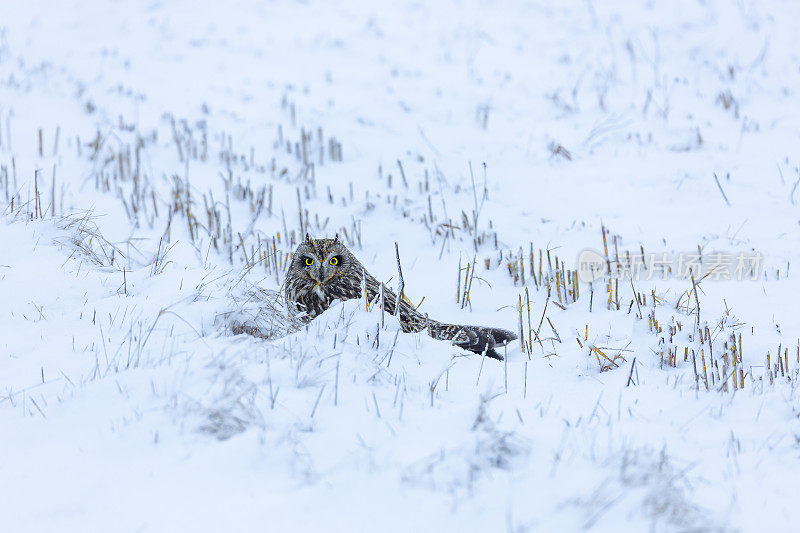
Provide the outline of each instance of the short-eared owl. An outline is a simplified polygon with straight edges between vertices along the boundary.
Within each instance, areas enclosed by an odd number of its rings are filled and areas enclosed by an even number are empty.
[[[298,246],[292,257],[285,284],[285,296],[289,310],[306,322],[311,320],[326,310],[334,300],[356,299],[363,296],[362,282],[365,286],[369,301],[374,301],[380,296],[381,284],[361,264],[356,258],[338,239],[320,239],[312,240],[306,235],[306,240]],[[497,328],[446,324],[427,318],[406,301],[401,299],[399,316],[403,332],[417,332],[426,330],[431,337],[449,341],[463,349],[498,359],[503,357],[493,349],[517,338],[513,332]],[[392,315],[395,311],[396,295],[384,286],[384,309]]]

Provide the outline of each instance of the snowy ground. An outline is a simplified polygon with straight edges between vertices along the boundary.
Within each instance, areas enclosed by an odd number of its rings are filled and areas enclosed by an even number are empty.
[[[793,273],[800,258],[798,142],[800,138],[799,4],[787,1],[573,2],[397,2],[379,9],[374,2],[150,2],[4,2],[0,7],[0,520],[5,531],[607,531],[794,531],[800,515],[793,491],[800,473],[800,401],[794,392],[800,369],[800,324]],[[521,329],[526,340],[509,345],[506,363],[484,360],[422,335],[400,333],[396,321],[356,300],[337,305],[304,330],[288,334],[266,322],[269,294],[283,283],[286,259],[305,230],[318,237],[339,234],[374,275],[396,286],[394,243],[399,247],[408,295],[439,320]],[[634,281],[617,274],[629,255],[696,254],[702,268],[696,279],[643,268]],[[716,280],[718,257],[760,257],[753,279]],[[611,271],[591,283],[572,280],[580,251],[597,251]],[[242,325],[259,328],[269,339],[238,333]]]

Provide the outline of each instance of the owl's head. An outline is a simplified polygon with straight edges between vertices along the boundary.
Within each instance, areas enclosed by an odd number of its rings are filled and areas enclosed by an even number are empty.
[[[338,239],[338,235],[333,239],[311,239],[307,234],[305,241],[300,244],[293,254],[290,268],[300,280],[304,281],[306,285],[313,287],[323,286],[345,273],[353,272],[356,261],[354,257],[349,251]]]

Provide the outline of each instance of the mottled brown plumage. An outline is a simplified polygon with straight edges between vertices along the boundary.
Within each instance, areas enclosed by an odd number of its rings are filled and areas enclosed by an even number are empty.
[[[365,289],[367,298],[374,302],[381,295],[381,283],[367,271],[349,250],[338,239],[320,239],[312,240],[308,237],[294,252],[287,274],[284,291],[288,309],[305,322],[312,320],[327,309],[333,301],[361,298]],[[431,337],[449,341],[463,349],[498,359],[503,357],[493,349],[517,338],[515,334],[504,329],[476,326],[446,324],[426,317],[402,298],[398,314],[403,332],[417,332],[426,330]],[[396,294],[384,286],[383,302],[386,313],[395,314]]]

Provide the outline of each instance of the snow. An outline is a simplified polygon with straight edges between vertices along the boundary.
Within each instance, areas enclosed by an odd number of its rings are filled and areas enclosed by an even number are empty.
[[[0,518],[7,531],[181,531],[254,530],[349,531],[792,530],[800,515],[792,498],[798,467],[800,338],[794,270],[800,243],[797,210],[800,62],[796,51],[798,4],[782,1],[496,3],[470,0],[382,5],[364,1],[232,2],[38,1],[0,4]],[[527,343],[511,342],[504,363],[479,357],[422,334],[403,334],[396,320],[363,300],[342,302],[296,332],[273,299],[283,282],[287,257],[304,231],[321,238],[337,233],[375,276],[396,288],[395,242],[399,248],[407,294],[429,316],[451,323],[493,325],[525,333]],[[630,254],[697,254],[708,272],[716,253],[764,257],[754,280],[691,278],[646,271],[634,279],[608,277],[580,285],[577,299],[543,287],[539,275],[553,275],[556,257],[573,271],[582,250],[605,254],[613,266]],[[475,264],[468,304],[463,302],[464,280]],[[521,258],[526,280],[513,277]]]

